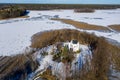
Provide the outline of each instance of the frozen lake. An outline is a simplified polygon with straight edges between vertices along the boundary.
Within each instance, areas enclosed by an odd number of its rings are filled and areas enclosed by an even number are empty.
[[[59,18],[72,19],[76,21],[85,22],[90,24],[101,25],[107,27],[108,25],[119,24],[120,24],[120,9],[115,9],[113,10],[97,10],[93,13],[74,13],[74,11],[72,10],[57,10],[39,11],[29,11],[31,12],[27,15],[31,16],[28,18],[18,18],[5,20],[1,20],[0,23],[0,56],[5,55],[13,55],[18,54],[23,52],[26,47],[30,46],[31,42],[31,36],[36,33],[41,31],[50,30],[61,29],[65,28],[76,29],[74,26],[67,24],[62,23],[57,21],[50,20],[50,18],[56,16],[57,14]],[[93,31],[96,35],[100,36],[104,36],[104,37],[112,39],[117,41],[120,42],[120,33],[118,32],[101,32],[95,31],[89,30],[91,31],[85,30],[86,31],[92,33]]]

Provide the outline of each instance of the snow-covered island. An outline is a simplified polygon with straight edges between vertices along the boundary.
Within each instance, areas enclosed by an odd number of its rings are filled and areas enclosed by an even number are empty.
[[[44,78],[48,79],[50,77],[46,77],[44,76],[48,74],[44,74],[48,69],[51,70],[52,74],[52,75],[56,76],[56,79],[65,80],[66,80],[67,77],[71,77],[73,76],[75,72],[79,74],[80,68],[81,70],[88,60],[89,64],[90,65],[85,68],[91,68],[89,67],[91,64],[90,62],[92,58],[92,53],[89,46],[88,45],[84,45],[80,44],[77,40],[72,40],[69,42],[60,42],[43,48],[36,52],[34,55],[39,63],[40,66],[39,67],[36,71],[29,75],[28,79],[31,80],[45,79]]]

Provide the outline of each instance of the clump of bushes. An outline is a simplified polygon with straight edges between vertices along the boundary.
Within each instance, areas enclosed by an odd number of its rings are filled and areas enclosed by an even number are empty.
[[[4,7],[0,9],[0,19],[11,18],[19,17],[20,16],[24,16],[27,12],[25,8],[17,6],[11,6],[13,5],[5,7]]]
[[[53,56],[53,61],[61,62],[66,63],[71,63],[75,57],[74,58],[74,53],[71,49],[70,51],[66,46],[64,47],[63,48],[60,52],[56,54],[56,52]]]
[[[84,65],[80,71],[76,70],[78,71],[74,74],[73,73],[70,79],[73,80],[108,80],[108,75],[110,67],[110,65],[113,65],[114,63],[114,67],[116,67],[117,71],[120,67],[119,63],[118,60],[119,62],[119,57],[118,57],[120,54],[119,52],[120,50],[119,48],[114,46],[106,41],[103,37],[97,37],[93,34],[89,34],[85,32],[81,32],[77,30],[66,29],[62,29],[60,30],[48,31],[35,34],[32,38],[32,42],[31,47],[36,48],[41,48],[46,46],[49,45],[55,44],[57,42],[61,42],[72,41],[70,40],[74,39],[78,40],[81,44],[88,44],[88,47],[89,45],[92,52],[92,59],[89,65],[89,61]],[[64,61],[62,62],[66,61],[69,61],[68,57],[65,57],[66,58],[62,60]],[[68,55],[66,54],[64,54],[64,56]],[[70,60],[72,59],[69,56]]]
[[[90,13],[95,12],[95,10],[90,8],[82,8],[84,9],[80,8],[82,9],[74,9],[74,12],[83,13]]]

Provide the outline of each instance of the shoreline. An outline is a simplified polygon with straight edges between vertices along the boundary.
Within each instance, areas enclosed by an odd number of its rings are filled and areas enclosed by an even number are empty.
[[[28,18],[30,16],[18,16],[20,17],[10,18],[0,19],[0,21],[5,20],[13,19],[20,18]]]

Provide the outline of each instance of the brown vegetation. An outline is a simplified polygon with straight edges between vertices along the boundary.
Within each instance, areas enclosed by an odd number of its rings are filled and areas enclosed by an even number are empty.
[[[10,18],[0,19],[1,20],[11,19],[20,18],[28,18],[30,16],[19,16],[21,17]]]
[[[74,56],[75,53],[71,50],[69,50],[66,46],[61,48],[63,49],[58,52],[60,53],[54,53],[53,56],[53,61],[67,63],[72,63],[72,61],[73,61],[75,57]]]
[[[116,66],[114,66],[118,71],[120,67],[119,58],[120,52],[119,54],[120,49],[119,48],[112,45],[107,42],[104,38],[96,37],[96,36],[92,34],[88,34],[84,32],[80,32],[76,30],[64,29],[61,30],[49,31],[48,31],[35,34],[32,38],[32,42],[31,47],[36,48],[41,48],[49,45],[54,44],[57,42],[62,42],[69,41],[73,39],[75,39],[79,41],[80,43],[84,44],[88,44],[91,48],[93,59],[92,57],[91,64],[87,63],[83,66],[82,70],[75,72],[77,74],[73,74],[71,78],[69,79],[74,80],[108,80],[108,74],[111,63],[113,66],[113,64]]]
[[[111,50],[112,54],[111,53],[112,59],[111,57],[112,64],[112,68],[118,71],[120,71],[120,48],[115,46],[112,46]]]
[[[29,74],[34,71],[37,67],[38,66],[37,62],[32,59],[32,55],[30,54],[25,54],[27,55],[21,54],[15,56],[11,56],[1,57],[0,60],[1,58],[0,63],[0,80],[24,80],[27,76]]]
[[[109,29],[105,27],[101,26],[94,25],[85,23],[72,20],[68,19],[51,19],[54,20],[61,21],[61,22],[75,26],[77,28],[83,29],[86,30],[92,30],[105,31],[109,31]]]
[[[88,8],[84,8],[82,9],[74,9],[74,12],[81,13],[92,13],[96,11],[93,9]]]
[[[112,5],[108,5],[104,4],[106,5],[100,4],[11,4],[13,5],[22,6],[29,10],[44,10],[57,9],[80,9],[81,7],[81,9],[85,8],[96,9],[113,9],[120,8],[120,5],[114,5],[110,4]],[[6,5],[11,5],[9,4],[0,4],[0,7]]]
[[[120,25],[110,25],[109,27],[114,30],[119,31],[120,31]]]
[[[27,12],[25,11],[27,10],[21,7],[15,6],[6,6],[8,7],[4,7],[0,9],[0,19],[13,18],[21,16],[24,16]]]
[[[42,80],[58,80],[57,77],[52,75],[52,71],[48,68],[49,69],[45,69],[47,70],[41,74],[37,74],[34,79],[35,80],[37,79],[35,78]]]

